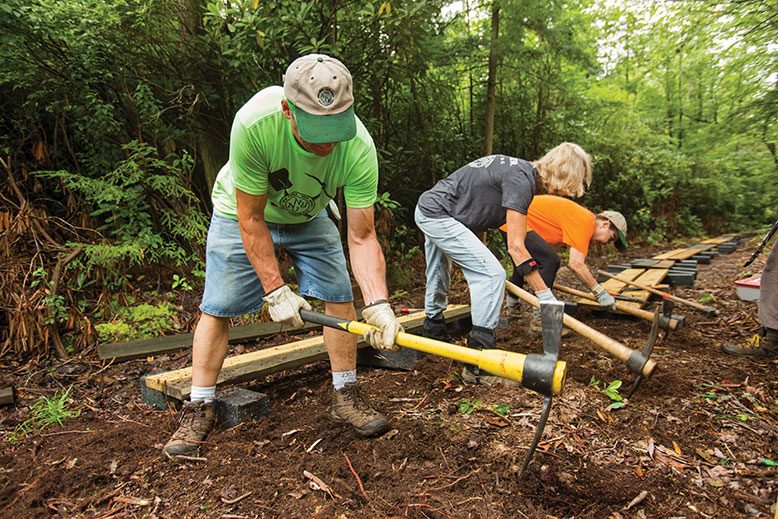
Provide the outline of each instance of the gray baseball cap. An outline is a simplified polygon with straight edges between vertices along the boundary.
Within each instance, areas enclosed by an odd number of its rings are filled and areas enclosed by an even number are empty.
[[[617,238],[614,243],[617,249],[621,251],[626,250],[627,246],[626,233],[627,235],[627,223],[625,218],[620,212],[614,211],[603,211],[596,216],[607,219],[617,231]]]
[[[290,64],[284,76],[284,94],[296,120],[299,133],[303,140],[313,143],[325,143],[346,141],[352,139],[356,134],[356,117],[353,109],[352,76],[346,67],[339,60],[323,54],[309,54],[298,58]]]

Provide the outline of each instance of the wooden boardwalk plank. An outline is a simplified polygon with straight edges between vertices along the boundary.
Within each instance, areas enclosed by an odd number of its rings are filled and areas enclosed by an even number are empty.
[[[650,268],[648,269],[628,269],[616,275],[648,286],[655,286],[659,284],[668,273],[669,269]],[[629,297],[643,300],[644,302],[648,300],[651,294],[647,291],[638,289],[632,290],[630,285],[614,279],[610,279],[601,285],[610,293],[615,294],[622,293]],[[619,301],[620,304],[634,308],[640,309],[645,303],[634,302],[630,301]],[[600,306],[596,301],[581,298],[576,301],[579,304],[591,306]]]
[[[649,269],[643,274],[637,277],[634,281],[647,286],[654,286],[659,284],[665,277],[670,269]],[[651,296],[650,292],[644,290],[628,291],[627,293],[630,297],[643,300],[644,303],[633,302],[629,301],[621,301],[625,306],[640,309]]]
[[[629,286],[625,283],[614,279],[609,279],[600,284],[602,287],[611,294],[617,294],[626,287]],[[618,276],[631,281],[642,275],[648,270],[654,270],[656,269],[631,268],[618,273]],[[576,302],[579,304],[591,306],[599,306],[598,302],[583,298],[579,298]]]
[[[715,245],[709,244],[696,244],[679,253],[677,253],[670,259],[679,260],[683,260],[688,259],[695,255],[707,250],[711,249],[715,247]]]
[[[688,250],[685,248],[678,248],[680,249],[675,249],[671,251],[660,254],[653,256],[653,259],[661,260],[672,259],[674,255],[682,252]]]
[[[113,359],[118,362],[162,354],[192,347],[193,332],[185,333],[119,343],[107,343],[98,345],[97,349],[99,358],[108,360]],[[273,322],[266,322],[230,328],[229,339],[230,344],[244,342],[260,337],[277,334],[282,331],[294,333],[312,329],[321,328],[319,325],[308,323],[302,328],[296,330],[285,328],[281,324]]]
[[[315,337],[231,357],[225,359],[216,385],[232,384],[257,378],[264,375],[298,367],[325,359],[327,355],[322,335]],[[147,387],[164,393],[178,400],[185,400],[190,392],[192,368],[188,367],[177,370],[146,376],[145,383]],[[422,311],[397,318],[407,331],[421,327],[425,315]],[[470,315],[470,305],[450,305],[443,315],[450,322]],[[358,347],[367,347],[365,343],[360,340]]]
[[[701,243],[706,244],[711,244],[716,245],[731,241],[737,237],[737,234],[726,234],[718,237],[702,241]]]

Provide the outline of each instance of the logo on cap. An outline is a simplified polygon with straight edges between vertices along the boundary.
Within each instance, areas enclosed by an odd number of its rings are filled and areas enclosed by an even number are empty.
[[[319,91],[318,96],[318,101],[322,106],[327,107],[333,104],[335,97],[333,92],[329,89],[326,88]]]

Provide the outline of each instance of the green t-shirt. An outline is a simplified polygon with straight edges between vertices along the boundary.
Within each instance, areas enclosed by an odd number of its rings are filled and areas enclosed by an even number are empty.
[[[377,155],[372,139],[361,121],[357,118],[357,134],[352,140],[338,143],[330,155],[319,157],[303,149],[294,138],[289,120],[284,117],[280,102],[284,96],[282,87],[274,86],[261,90],[237,112],[231,131],[229,160],[218,174],[212,193],[213,209],[221,215],[236,219],[237,213],[235,189],[254,195],[269,194],[264,216],[266,221],[279,224],[302,223],[313,219],[335,196],[338,188],[343,187],[345,202],[349,208],[363,208],[372,206],[376,198],[378,175]]]

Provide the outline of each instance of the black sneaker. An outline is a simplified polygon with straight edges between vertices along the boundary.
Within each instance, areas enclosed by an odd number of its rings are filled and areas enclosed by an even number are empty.
[[[450,342],[451,340],[448,334],[444,318],[440,314],[434,318],[426,317],[423,323],[422,332],[423,337],[446,342]]]

